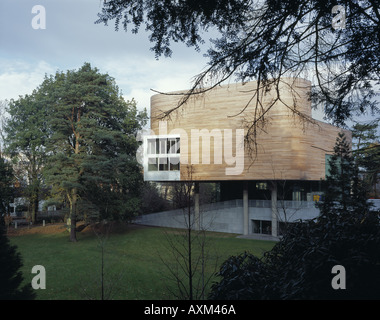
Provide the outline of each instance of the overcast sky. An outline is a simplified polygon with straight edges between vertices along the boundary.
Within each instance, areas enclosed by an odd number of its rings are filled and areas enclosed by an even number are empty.
[[[203,70],[207,63],[207,59],[202,56],[205,51],[200,53],[182,44],[173,45],[173,56],[169,58],[162,57],[157,61],[150,49],[151,45],[143,26],[137,36],[126,32],[121,28],[117,33],[114,28],[114,21],[110,21],[108,26],[93,23],[98,19],[97,15],[101,10],[102,0],[0,0],[0,100],[16,98],[20,95],[28,94],[42,83],[45,74],[53,74],[58,70],[64,71],[80,68],[84,62],[90,62],[93,67],[97,67],[102,73],[107,73],[115,79],[126,100],[135,98],[140,109],[146,108],[149,112],[150,102],[150,97],[154,94],[150,89],[166,92],[190,88],[192,78]],[[34,29],[31,22],[38,14],[31,11],[37,5],[42,5],[46,11],[46,29]],[[313,111],[314,116],[321,121],[322,113]]]
[[[198,53],[192,48],[188,48],[184,45],[176,45],[172,58],[163,57],[156,61],[153,53],[150,49],[151,45],[143,27],[137,36],[122,30],[115,32],[113,20],[106,26],[94,23],[97,19],[97,15],[101,10],[101,0],[0,0],[0,100],[8,99],[31,93],[43,80],[45,74],[53,74],[58,70],[64,71],[80,68],[84,62],[89,62],[103,73],[107,73],[114,78],[126,99],[135,98],[139,108],[145,108],[149,110],[150,98],[154,93],[150,90],[169,91],[185,89],[190,87],[192,78],[201,71],[206,64],[206,60],[202,53]],[[32,13],[32,8],[37,5],[42,5],[46,11],[46,29],[33,29],[32,21],[39,13]]]

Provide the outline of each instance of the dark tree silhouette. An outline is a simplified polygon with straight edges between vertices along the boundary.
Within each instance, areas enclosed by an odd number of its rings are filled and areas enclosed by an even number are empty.
[[[35,298],[35,293],[32,288],[30,284],[22,285],[23,279],[24,279],[21,271],[19,270],[23,266],[21,256],[17,251],[17,247],[11,245],[8,238],[5,233],[5,228],[2,226],[0,226],[0,300],[27,300]]]

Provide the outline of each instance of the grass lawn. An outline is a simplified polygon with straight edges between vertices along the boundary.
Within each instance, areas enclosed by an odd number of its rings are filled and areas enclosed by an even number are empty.
[[[34,265],[44,265],[46,272],[46,289],[37,289],[37,299],[51,299],[56,300],[101,299],[101,284],[102,246],[104,250],[104,286],[105,298],[118,299],[159,300],[177,298],[171,293],[177,289],[169,270],[175,270],[178,266],[174,257],[174,249],[169,245],[168,238],[181,245],[182,236],[180,231],[174,229],[147,227],[132,225],[122,228],[116,228],[105,237],[97,237],[93,230],[88,227],[81,232],[77,233],[78,242],[74,243],[69,242],[69,235],[62,225],[48,225],[44,227],[35,227],[16,235],[11,232],[9,237],[12,244],[17,246],[22,257],[24,266],[21,270],[24,275],[25,282],[30,283],[35,274],[30,273]],[[273,247],[274,242],[248,239],[238,239],[235,235],[222,233],[208,232],[206,251],[210,253],[210,258],[205,264],[206,275],[211,275],[215,272],[214,265],[220,266],[222,262],[231,255],[235,255],[248,251],[259,256]],[[199,251],[194,247],[194,256],[198,256]]]

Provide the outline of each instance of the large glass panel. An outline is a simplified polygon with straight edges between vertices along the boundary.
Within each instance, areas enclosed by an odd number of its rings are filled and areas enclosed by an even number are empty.
[[[170,170],[168,168],[168,160],[165,156],[165,158],[159,158],[159,171],[166,171]]]
[[[166,138],[164,139],[159,139],[159,153],[162,154],[167,154],[167,140]]]
[[[180,164],[179,159],[180,161],[179,157],[171,157],[170,159],[169,157],[170,166],[170,170],[172,171],[176,171],[180,170]]]
[[[148,142],[148,154],[156,154],[156,139],[149,139]]]
[[[157,171],[158,169],[158,158],[148,158],[148,171]]]

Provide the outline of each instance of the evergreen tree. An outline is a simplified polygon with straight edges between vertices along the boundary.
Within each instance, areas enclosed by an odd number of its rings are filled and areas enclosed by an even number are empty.
[[[353,135],[353,143],[355,146],[353,153],[365,182],[371,190],[369,190],[370,195],[376,198],[378,197],[377,192],[377,182],[379,181],[380,165],[380,149],[379,138],[377,133],[378,125],[378,119],[365,124],[360,124],[358,123],[353,126],[352,137]]]
[[[380,120],[376,120],[376,121],[364,124],[356,123],[352,128],[353,149],[354,152],[359,151],[362,149],[369,147],[371,143],[375,142],[378,138],[377,134],[378,122]],[[360,159],[360,152],[358,152],[358,155]],[[356,155],[356,153],[353,154]]]
[[[324,182],[324,188],[325,190],[323,200],[318,205],[321,212],[321,216],[325,216],[335,214],[347,214],[345,213],[363,214],[369,211],[369,207],[370,205],[367,200],[367,191],[368,191],[359,176],[359,171],[358,166],[352,154],[351,149],[344,134],[339,132],[334,150],[334,154],[329,158],[329,171]]]
[[[272,85],[278,89],[281,85],[281,78],[292,76],[308,77],[315,79],[311,97],[318,103],[325,105],[325,116],[340,125],[357,113],[362,114],[367,111],[377,111],[376,84],[380,80],[379,63],[380,39],[379,35],[380,21],[380,4],[378,0],[365,1],[347,0],[341,3],[329,0],[270,0],[256,1],[233,0],[106,0],[103,4],[97,23],[107,24],[114,21],[116,30],[123,29],[136,34],[144,24],[156,56],[171,56],[173,42],[181,42],[200,50],[209,36],[208,30],[217,30],[215,37],[206,45],[208,64],[195,78],[189,94],[198,94],[233,78],[246,82],[252,79],[258,80],[257,91],[252,91],[252,96],[240,105],[242,112],[248,112],[245,104],[256,102],[257,113],[266,112],[271,106],[264,107],[260,102],[262,97],[259,88]],[[252,122],[252,127],[260,125],[260,116]],[[299,115],[299,108],[289,106],[295,115]],[[282,100],[279,89],[276,99]],[[255,134],[256,130],[249,130],[248,133]],[[180,99],[181,103],[188,99]],[[338,27],[334,24],[339,20]]]
[[[0,228],[4,223],[4,215],[9,214],[9,203],[11,202],[13,193],[12,183],[13,181],[13,173],[12,166],[6,162],[4,158],[0,157]]]
[[[23,300],[34,299],[35,295],[30,284],[22,286],[23,278],[22,272],[19,270],[22,266],[22,260],[20,255],[17,251],[17,247],[10,245],[9,240],[5,233],[5,228],[2,226],[0,226],[0,300]]]
[[[371,196],[376,197],[374,198],[379,198],[377,187],[377,183],[379,182],[380,166],[380,142],[370,144],[367,148],[363,150],[363,156],[361,160],[361,165],[364,169],[364,174],[365,180],[368,184],[372,190],[370,192]]]
[[[145,120],[145,112],[137,113],[136,104],[133,100],[126,102],[120,94],[119,90],[114,81],[108,74],[101,74],[96,68],[92,68],[90,64],[86,63],[78,70],[72,70],[65,73],[59,71],[53,76],[47,77],[39,89],[48,99],[49,110],[47,120],[49,136],[46,146],[49,157],[44,173],[47,181],[52,187],[52,193],[65,199],[69,203],[70,232],[70,241],[76,241],[76,221],[81,214],[85,218],[105,218],[126,217],[136,213],[139,203],[139,187],[142,183],[142,176],[140,168],[135,157],[138,144],[135,137]]]
[[[7,135],[6,141],[7,145],[7,151],[14,159],[17,163],[17,166],[20,170],[20,179],[25,180],[26,184],[24,195],[29,201],[29,212],[31,220],[34,224],[37,216],[39,201],[41,197],[42,179],[41,174],[46,156],[45,147],[45,143],[47,135],[46,130],[46,108],[45,97],[40,95],[39,91],[35,90],[31,95],[20,96],[17,100],[12,99],[9,104],[8,111],[11,117],[6,121],[5,131]]]

